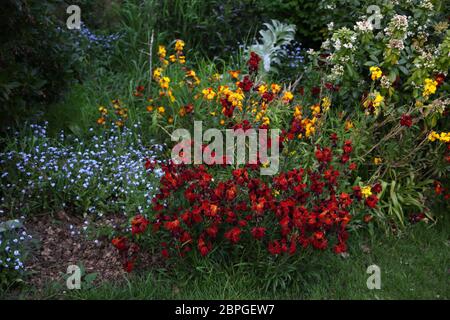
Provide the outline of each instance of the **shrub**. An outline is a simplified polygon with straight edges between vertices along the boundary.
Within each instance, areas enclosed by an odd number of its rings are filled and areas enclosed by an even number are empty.
[[[145,241],[147,228],[150,223],[160,246],[161,253],[165,258],[183,256],[195,248],[203,257],[214,251],[229,251],[234,246],[245,249],[253,246],[254,242],[259,243],[272,255],[288,254],[292,255],[297,252],[297,247],[305,249],[309,246],[322,250],[332,246],[336,254],[347,251],[346,241],[348,237],[347,226],[352,218],[351,212],[357,212],[358,202],[363,202],[367,207],[374,208],[378,201],[376,194],[381,192],[381,185],[351,187],[351,172],[355,167],[350,161],[352,146],[350,140],[338,145],[337,137],[333,135],[331,147],[316,147],[313,165],[309,168],[295,168],[266,179],[258,177],[260,165],[250,165],[236,169],[222,169],[215,167],[175,165],[169,164],[162,167],[164,174],[160,182],[160,191],[153,200],[153,216],[150,221],[142,215],[136,216],[131,220],[131,237],[127,238],[122,237],[113,239],[113,243],[124,257],[124,265],[126,269],[131,270],[136,256],[128,252],[137,252],[137,245]]]
[[[47,1],[45,6],[40,2],[21,0],[7,0],[4,4],[0,19],[2,32],[1,40],[0,59],[1,68],[0,75],[1,82],[0,89],[0,97],[2,117],[2,127],[13,122],[18,123],[24,116],[28,116],[32,108],[59,98],[67,85],[79,78],[80,72],[79,57],[74,53],[75,47],[66,34],[58,31],[62,24],[57,21],[54,12],[59,1]]]

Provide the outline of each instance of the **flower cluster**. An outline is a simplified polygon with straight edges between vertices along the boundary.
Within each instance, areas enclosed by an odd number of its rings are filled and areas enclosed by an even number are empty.
[[[118,128],[123,127],[125,123],[128,118],[128,108],[123,107],[121,102],[117,99],[111,101],[111,106],[108,110],[108,108],[104,106],[99,106],[98,110],[101,116],[97,120],[97,124],[104,126],[108,123],[113,122]],[[144,88],[142,87],[138,87],[135,92],[135,96],[141,95]],[[112,110],[115,115],[115,119],[109,119],[109,109]]]
[[[168,164],[161,166],[164,174],[160,181],[160,190],[153,200],[152,210],[155,214],[151,222],[153,231],[160,242],[160,252],[165,258],[183,256],[196,249],[201,256],[207,256],[213,250],[224,250],[238,244],[242,247],[256,243],[265,247],[270,255],[294,254],[308,247],[323,250],[331,246],[336,253],[346,252],[348,235],[347,227],[353,217],[351,211],[362,201],[369,208],[374,208],[378,201],[376,194],[381,192],[381,185],[367,186],[354,186],[350,191],[343,190],[343,183],[355,168],[355,164],[349,161],[353,148],[351,141],[347,140],[339,146],[337,135],[332,135],[332,147],[315,146],[315,165],[309,169],[297,168],[278,174],[265,181],[259,177],[256,171],[259,165],[249,165],[232,170],[230,178],[216,181],[213,176],[213,171],[202,165],[192,166]],[[137,243],[147,227],[147,220],[141,216],[136,216],[132,221],[132,235],[127,238],[121,237],[113,240],[117,248],[123,252],[129,247],[123,243]]]
[[[58,138],[54,139],[47,133],[47,125],[30,125],[31,133],[17,133],[14,144],[22,146],[22,150],[7,150],[0,154],[0,164],[3,169],[1,175],[2,180],[1,191],[3,195],[2,206],[20,212],[27,210],[38,210],[47,204],[52,204],[52,209],[60,208],[81,210],[85,213],[101,215],[106,212],[117,212],[142,211],[148,209],[150,204],[146,200],[153,192],[152,178],[154,174],[156,181],[161,173],[157,170],[152,172],[152,176],[148,177],[146,172],[142,170],[144,159],[156,161],[156,156],[162,149],[162,145],[154,145],[152,151],[147,148],[139,132],[141,126],[137,125],[131,129],[125,128],[120,133],[113,127],[99,135],[92,134],[89,144],[77,138],[72,139],[62,132]]]
[[[431,141],[435,141],[437,140],[446,143],[450,143],[450,132],[444,132],[438,133],[434,131],[433,131],[428,135],[428,139]]]

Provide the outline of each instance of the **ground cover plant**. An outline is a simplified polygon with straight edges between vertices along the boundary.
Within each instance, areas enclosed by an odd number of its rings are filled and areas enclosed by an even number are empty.
[[[19,31],[28,37],[5,42],[22,50],[0,55],[1,61],[12,70],[0,88],[11,117],[2,128],[0,160],[1,191],[0,214],[0,296],[26,298],[206,298],[209,294],[218,298],[449,298],[448,276],[449,244],[450,158],[449,95],[450,39],[448,4],[444,1],[320,1],[314,9],[296,2],[238,1],[143,1],[127,0],[97,6],[80,1],[84,19],[79,30],[67,30],[64,24],[66,2],[50,0],[48,8],[22,1],[10,1],[16,16],[25,15],[31,20]],[[269,131],[267,139],[258,137],[256,154],[249,136],[243,138],[246,154],[241,162],[223,152],[222,133],[247,133]],[[83,290],[65,292],[66,268],[74,263],[83,270]],[[380,265],[384,278],[381,291],[367,289],[367,266]],[[33,31],[55,49],[46,59],[35,45],[29,60],[23,60],[26,46],[33,46]],[[35,26],[32,17],[45,10],[50,16],[45,28]],[[67,74],[57,90],[52,68]],[[312,15],[313,9],[321,18],[302,29],[305,17]],[[22,69],[35,67],[34,58],[48,62],[32,72]],[[194,132],[200,122],[204,133],[199,145]],[[32,74],[43,79],[38,85],[23,80]],[[193,161],[199,149],[203,163]],[[239,139],[232,141],[231,150],[238,149]],[[334,274],[329,265],[343,269]],[[345,4],[348,15],[340,13]],[[207,12],[218,13],[213,19]],[[64,260],[62,268],[55,263]]]

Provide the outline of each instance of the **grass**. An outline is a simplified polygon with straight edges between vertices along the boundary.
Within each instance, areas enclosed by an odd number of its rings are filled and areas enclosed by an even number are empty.
[[[237,263],[214,264],[208,260],[203,260],[194,268],[188,265],[181,266],[172,271],[154,270],[139,275],[133,274],[121,284],[104,283],[99,286],[71,291],[64,290],[60,284],[50,284],[44,294],[37,294],[31,289],[22,293],[20,298],[67,299],[450,299],[449,275],[450,271],[450,219],[447,217],[433,226],[422,223],[410,226],[399,235],[388,237],[378,234],[373,239],[361,234],[354,234],[350,239],[350,255],[345,258],[329,252],[317,253],[310,258],[301,260],[295,273],[280,266],[263,270],[260,263],[251,264]],[[369,290],[365,284],[370,275],[366,273],[367,266],[377,264],[381,270],[381,290]]]

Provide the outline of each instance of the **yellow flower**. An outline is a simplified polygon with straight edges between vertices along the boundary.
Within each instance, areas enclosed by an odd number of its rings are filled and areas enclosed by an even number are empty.
[[[265,116],[262,118],[262,124],[264,125],[268,125],[270,124],[270,120],[269,117]]]
[[[167,94],[169,98],[170,101],[173,102],[175,101],[175,98],[173,94],[172,90],[168,90]]]
[[[169,77],[164,77],[160,79],[159,83],[161,88],[163,89],[167,89],[169,88],[169,84],[171,80],[170,79]]]
[[[450,142],[450,132],[447,133],[443,132],[440,134],[440,138],[438,139],[442,142],[443,142],[447,143]]]
[[[305,136],[308,137],[309,137],[315,133],[315,128],[313,124],[313,123],[310,122],[306,124],[305,129]]]
[[[274,94],[276,94],[280,92],[281,90],[281,86],[277,84],[271,84],[271,89]]]
[[[428,140],[432,141],[433,142],[440,137],[439,136],[435,131],[432,131],[428,136]]]
[[[220,122],[221,125],[224,125],[225,124],[225,120],[223,119],[221,119]]]
[[[116,126],[121,127],[125,124],[121,121],[119,120],[115,122]]]
[[[236,106],[240,107],[242,106],[242,102],[244,98],[244,96],[242,92],[238,91],[234,92],[231,92],[228,97],[228,101],[234,106],[236,107]]]
[[[450,132],[441,132],[440,134],[434,131],[432,131],[428,136],[428,138],[430,141],[434,141],[438,140],[445,143],[449,143],[450,141]]]
[[[380,68],[375,66],[371,66],[373,67],[370,67],[371,79],[374,81],[380,78],[381,78],[382,74],[382,72]]]
[[[192,77],[192,78],[196,77],[196,72],[193,70],[190,70],[186,71],[186,77]]]
[[[380,106],[383,101],[384,101],[384,97],[380,94],[377,92],[375,97],[372,103],[375,108]]]
[[[324,97],[322,100],[322,107],[324,111],[327,111],[331,105],[331,99],[328,97]]]
[[[171,124],[172,124],[174,120],[173,117],[169,117],[168,119],[168,123]]]
[[[153,73],[153,77],[155,80],[159,80],[161,76],[162,72],[162,68],[156,68]]]
[[[158,109],[158,113],[160,114],[164,114],[165,112],[165,108],[162,106],[161,105]]]
[[[370,196],[371,194],[372,196],[371,187],[369,186],[364,186],[366,187],[362,187],[361,190],[362,195],[366,198]]]
[[[107,108],[103,106],[100,106],[98,110],[100,110],[98,111],[104,115],[106,115],[108,112]]]
[[[352,127],[353,129],[353,125],[352,121],[348,120],[345,122],[345,130],[347,131],[351,129]]]
[[[181,52],[179,51],[183,51],[185,44],[186,43],[182,40],[178,39],[175,44],[175,50]]]
[[[313,115],[316,116],[320,114],[321,110],[320,105],[318,104],[316,104],[312,106],[311,109]]]
[[[283,95],[282,100],[283,102],[288,103],[293,100],[294,96],[290,91],[285,91]]]
[[[173,63],[176,62],[176,56],[174,55],[170,55],[169,57],[169,61]]]
[[[158,50],[158,56],[161,58],[165,58],[167,51],[166,53],[166,49],[165,46],[161,45],[159,45]]]
[[[258,91],[260,95],[261,93],[261,95],[265,93],[266,91],[267,93],[267,85],[263,85],[265,84],[261,85],[258,87]]]
[[[302,115],[301,106],[297,105],[299,106],[295,106],[294,115],[295,118],[297,119],[301,119],[302,117]]]
[[[208,89],[204,89],[203,88],[202,93],[205,99],[209,100],[213,100],[215,98],[216,94],[213,90],[212,88],[206,88]]]
[[[378,157],[374,157],[373,161],[375,165],[380,165],[382,162],[382,158]]]
[[[179,56],[179,60],[178,60],[180,64],[185,64],[186,62],[186,57],[184,56]]]
[[[146,109],[148,112],[152,112],[154,108],[154,107],[150,105],[146,107]]]
[[[423,95],[424,97],[428,97],[430,95],[435,93],[438,85],[437,81],[428,78],[426,79],[425,79]]]

